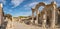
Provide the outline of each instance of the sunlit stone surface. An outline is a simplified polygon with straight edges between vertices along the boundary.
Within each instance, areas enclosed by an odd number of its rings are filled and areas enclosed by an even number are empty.
[[[0,27],[2,25],[3,21],[3,12],[2,7],[2,3],[0,3]]]

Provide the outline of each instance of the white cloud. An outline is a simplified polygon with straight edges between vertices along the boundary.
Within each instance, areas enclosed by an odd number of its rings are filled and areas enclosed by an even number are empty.
[[[0,2],[2,2],[5,6],[6,0],[0,0]]]
[[[40,2],[34,2],[26,5],[23,6],[26,7],[36,7],[34,6]]]
[[[28,5],[31,6],[36,6],[34,5],[38,4],[38,2],[34,2]]]
[[[0,0],[0,2],[4,1],[5,0]]]
[[[30,9],[35,7],[37,3],[38,4],[40,2],[34,2],[32,3],[31,3],[24,5],[25,10],[30,10]]]
[[[25,0],[12,0],[11,3],[15,6],[13,8],[18,6]]]

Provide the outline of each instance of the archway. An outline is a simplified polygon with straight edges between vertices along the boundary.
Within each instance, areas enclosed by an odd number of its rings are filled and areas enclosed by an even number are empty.
[[[42,6],[45,7],[45,3],[41,2],[37,4],[35,8],[36,14],[36,24],[38,24],[38,13],[39,15],[38,11],[39,12],[38,9],[38,8]]]
[[[40,6],[38,9],[38,24],[42,25],[42,17],[41,14],[42,16],[41,12],[43,11],[44,6]]]

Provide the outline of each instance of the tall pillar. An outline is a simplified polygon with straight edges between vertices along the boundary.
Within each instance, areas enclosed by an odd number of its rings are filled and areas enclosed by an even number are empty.
[[[3,12],[2,7],[2,3],[0,3],[0,27],[2,25],[3,21]]]
[[[34,15],[35,8],[34,10],[32,7],[32,23],[35,24]]]
[[[44,16],[43,14],[42,26],[43,29],[46,29],[46,23],[47,17],[47,13],[46,10]]]
[[[54,29],[55,27],[55,25],[56,15],[55,11],[56,13],[56,3],[55,2],[51,3],[53,4],[52,13],[52,15],[51,26],[50,25],[51,29]]]
[[[38,10],[36,8],[36,24],[38,24]]]
[[[58,10],[56,8],[56,19],[55,23],[57,26],[58,22]]]

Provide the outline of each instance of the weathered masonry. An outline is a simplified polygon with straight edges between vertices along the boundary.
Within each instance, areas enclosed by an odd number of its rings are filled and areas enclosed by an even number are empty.
[[[54,2],[51,2],[51,4],[46,4],[42,2],[38,3],[34,9],[32,7],[32,16],[33,24],[39,24],[41,22],[43,24],[41,24],[43,28],[44,29],[46,29],[47,24],[51,29],[54,29],[55,27],[56,22],[57,24],[58,15],[58,11],[57,7],[56,2],[52,1]],[[38,9],[40,7],[43,6],[44,7],[42,11],[40,13]],[[35,23],[34,16],[34,12],[36,12],[36,17],[37,23]],[[39,13],[38,14],[38,12],[39,12]],[[40,18],[40,19],[39,20],[39,18]]]
[[[0,27],[3,23],[3,7],[2,9],[3,6],[1,2],[0,5]]]

